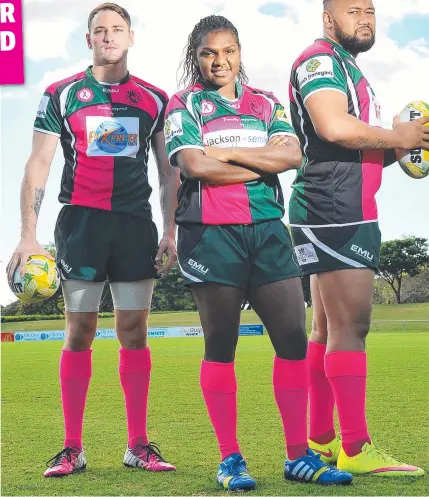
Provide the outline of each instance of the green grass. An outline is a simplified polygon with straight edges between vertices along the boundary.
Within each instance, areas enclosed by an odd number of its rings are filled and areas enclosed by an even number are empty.
[[[118,344],[112,340],[94,341],[93,376],[88,397],[84,431],[84,439],[89,463],[86,473],[63,479],[43,479],[44,462],[61,449],[63,428],[58,381],[58,357],[62,346],[61,342],[4,343],[2,347],[2,495],[225,495],[215,484],[215,475],[219,459],[215,440],[201,396],[198,377],[203,347],[203,339],[151,339],[153,367],[149,412],[149,439],[159,442],[166,458],[177,464],[178,472],[168,474],[154,474],[123,468],[122,461],[126,440],[126,427],[123,400],[117,372]],[[239,440],[251,470],[258,482],[258,490],[250,495],[365,495],[402,495],[427,496],[429,479],[356,477],[353,486],[338,488],[323,488],[318,486],[287,483],[283,480],[284,442],[280,419],[272,396],[271,373],[273,353],[267,336],[240,338],[236,364],[239,387]],[[393,455],[428,469],[429,413],[427,383],[429,372],[429,333],[382,333],[370,335],[368,342],[370,373],[368,381],[368,421],[375,441]],[[409,306],[408,311],[419,317],[419,312]],[[181,324],[190,324],[185,315]]]
[[[429,309],[428,304],[406,304],[404,305],[378,305],[374,306],[372,316],[372,321],[396,321],[389,323],[376,323],[374,331],[403,331],[404,326],[402,321],[415,320],[424,320],[428,321],[427,323],[406,324],[405,331],[429,331]],[[176,312],[178,313],[154,314],[150,316],[149,324],[151,327],[164,326],[190,326],[200,324],[198,313],[194,312]],[[60,330],[64,328],[64,320],[54,320],[52,321],[40,321],[13,323],[2,323],[2,331],[17,331]],[[246,311],[242,313],[241,322],[244,324],[253,324],[260,323],[258,316],[252,311]],[[114,328],[114,318],[100,318],[98,324],[99,328]],[[311,324],[312,309],[307,309],[307,329]]]

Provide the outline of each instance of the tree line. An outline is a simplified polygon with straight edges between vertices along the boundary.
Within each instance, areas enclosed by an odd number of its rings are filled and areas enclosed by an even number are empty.
[[[374,304],[392,304],[429,302],[429,243],[427,239],[412,236],[381,243],[380,266],[376,279],[374,290]],[[196,303],[192,293],[189,289],[183,286],[183,277],[177,263],[168,274],[157,280],[152,302],[152,311],[197,311]],[[61,287],[53,297],[36,304],[25,304],[18,300],[6,306],[1,308],[2,315],[28,315],[32,314],[51,315],[64,313],[64,300]],[[100,305],[100,312],[113,312],[113,304],[109,286],[106,282],[103,292]],[[304,294],[307,305],[311,306],[311,301],[309,277],[302,277]],[[55,245],[51,243],[44,247],[55,257]],[[248,309],[248,304],[243,307]]]

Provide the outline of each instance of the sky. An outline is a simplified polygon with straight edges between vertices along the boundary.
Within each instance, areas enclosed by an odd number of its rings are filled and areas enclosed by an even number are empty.
[[[289,110],[288,83],[292,64],[301,51],[322,35],[322,0],[286,0],[280,1],[248,0],[117,0],[130,12],[135,32],[135,46],[129,51],[129,68],[131,73],[165,90],[170,95],[177,90],[176,75],[187,38],[196,23],[205,15],[220,14],[228,18],[237,26],[242,46],[242,58],[252,86],[272,91]],[[4,305],[15,300],[7,285],[5,268],[19,240],[20,233],[19,191],[25,164],[30,154],[33,121],[43,92],[49,84],[81,71],[91,63],[91,54],[85,43],[87,15],[99,2],[92,0],[23,0],[26,84],[18,86],[2,86],[0,90],[1,217],[0,274],[0,302]],[[377,43],[371,51],[358,57],[358,63],[372,86],[382,106],[383,126],[389,129],[394,115],[398,113],[412,100],[429,100],[429,63],[429,0],[374,0],[377,11]],[[418,180],[408,178],[396,164],[384,170],[383,184],[377,196],[383,241],[407,235],[429,237],[429,178]],[[38,241],[43,244],[52,241],[56,218],[61,206],[57,200],[64,161],[59,145],[51,168],[38,225]],[[154,189],[151,199],[155,223],[162,229],[156,166],[152,158],[149,162],[149,179]],[[280,175],[287,203],[295,173],[291,171]]]

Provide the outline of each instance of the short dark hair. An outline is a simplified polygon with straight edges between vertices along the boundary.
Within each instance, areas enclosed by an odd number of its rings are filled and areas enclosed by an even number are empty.
[[[178,84],[184,84],[184,86],[190,86],[202,81],[197,59],[197,50],[203,37],[212,32],[225,31],[231,31],[236,38],[238,46],[240,47],[240,43],[237,29],[229,20],[222,16],[216,15],[210,15],[200,20],[195,26],[188,39],[188,42],[184,50],[184,56],[180,66],[183,67],[183,73]],[[240,64],[238,79],[243,83],[247,83],[248,79],[242,64]]]
[[[323,0],[323,6],[324,10],[325,10],[329,9],[330,5],[331,7],[332,1],[333,0]]]
[[[99,5],[93,9],[89,15],[88,20],[88,31],[90,31],[93,18],[101,11],[106,10],[110,10],[115,12],[119,14],[126,22],[129,28],[131,25],[131,19],[129,14],[126,9],[114,3],[107,2]]]

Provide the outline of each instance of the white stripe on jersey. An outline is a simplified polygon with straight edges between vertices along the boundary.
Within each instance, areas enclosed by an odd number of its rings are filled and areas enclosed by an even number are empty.
[[[308,137],[305,132],[304,129],[304,113],[298,99],[298,93],[296,89],[292,86],[292,91],[298,110],[298,111],[300,118],[300,125],[301,131],[305,139],[305,143],[303,149],[303,154],[306,158],[306,151],[308,147],[309,143]]]

